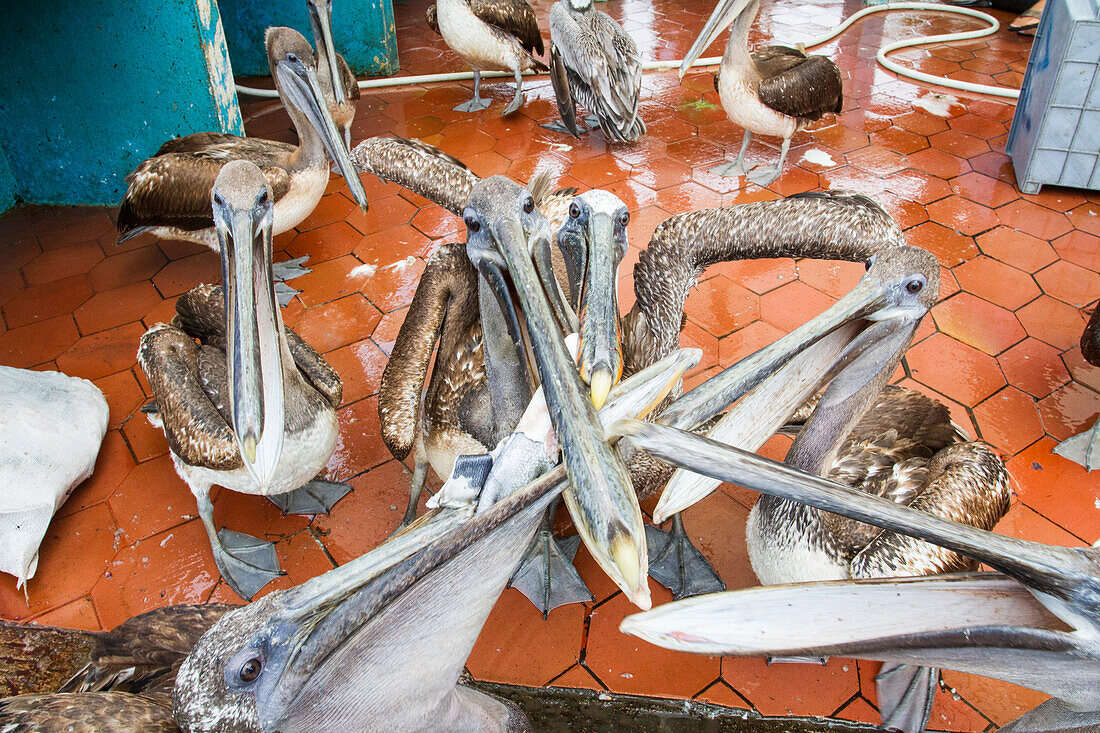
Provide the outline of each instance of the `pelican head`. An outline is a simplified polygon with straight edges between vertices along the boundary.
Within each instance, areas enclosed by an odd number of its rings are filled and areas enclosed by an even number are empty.
[[[570,297],[579,317],[580,349],[579,369],[582,379],[589,384],[593,401],[597,408],[602,406],[611,388],[621,378],[623,363],[617,296],[618,268],[628,248],[627,227],[631,215],[624,203],[612,193],[596,189],[584,193],[574,198],[570,205],[568,217],[557,233],[558,246],[564,254],[571,290]]]
[[[317,76],[313,49],[300,33],[286,26],[267,29],[265,40],[272,75],[291,116],[299,115],[320,137],[340,173],[344,177],[356,203],[366,212],[368,205],[365,189],[352,162],[347,148],[332,118]],[[338,82],[338,77],[333,77],[334,87]]]
[[[744,16],[749,23],[755,15],[759,4],[759,0],[719,0],[714,10],[696,39],[685,56],[679,68],[678,75],[682,79],[692,65],[720,34],[736,20]]]
[[[228,163],[221,169],[211,193],[214,223],[221,250],[227,341],[226,349],[232,429],[246,467],[261,486],[269,486],[279,463],[284,431],[284,401],[282,359],[282,325],[272,277],[272,243],[273,203],[270,189],[258,166],[248,161],[239,160]]]
[[[565,346],[558,311],[568,309],[560,300],[549,262],[550,228],[527,189],[504,177],[495,176],[476,183],[465,210],[468,255],[493,290],[505,314],[518,351],[525,353],[524,340],[528,338],[571,483],[564,496],[581,536],[599,564],[636,604],[648,609],[647,559],[641,512],[625,466],[606,441],[593,404]]]

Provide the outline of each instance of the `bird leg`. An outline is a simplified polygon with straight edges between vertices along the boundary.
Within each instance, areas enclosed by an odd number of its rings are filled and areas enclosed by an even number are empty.
[[[553,519],[560,497],[553,500],[544,515],[542,522],[509,584],[524,594],[546,617],[556,607],[572,603],[581,603],[595,600],[580,577],[572,563],[580,542],[579,534],[558,541],[553,534]]]
[[[769,185],[773,182],[781,175],[790,144],[790,138],[785,138],[782,144],[780,157],[778,163],[773,166],[768,167],[764,166],[758,166],[748,173],[746,177],[748,181],[756,184],[762,187]]]
[[[880,710],[882,717],[882,728],[910,733],[923,733],[928,722],[939,679],[939,670],[934,668],[890,663],[886,663],[875,678]]]
[[[742,144],[737,158],[710,169],[709,172],[724,177],[735,177],[740,176],[746,173],[744,157],[751,140],[752,134],[750,131],[746,130],[743,134]]]
[[[524,100],[522,92],[522,72],[518,68],[515,72],[515,78],[516,84],[515,95],[511,103],[503,111],[502,116],[506,116],[516,112]]]
[[[473,98],[467,102],[460,104],[453,108],[454,111],[467,112],[474,112],[486,109],[490,106],[490,100],[482,99],[479,95],[481,78],[481,72],[478,70],[474,70],[474,89]]]
[[[708,561],[692,543],[688,537],[680,514],[674,514],[672,529],[666,532],[652,525],[646,525],[645,529],[649,556],[649,575],[671,591],[676,599],[726,590],[726,586]]]
[[[1091,428],[1062,442],[1055,448],[1054,452],[1085,467],[1089,472],[1100,467],[1100,418]]]
[[[418,455],[415,459],[415,464],[410,486],[409,499],[406,511],[402,520],[392,534],[397,534],[416,519],[419,501],[425,485],[429,464],[425,458]]]
[[[209,496],[209,485],[199,490],[192,488],[197,500],[199,513],[208,535],[216,564],[222,576],[233,590],[245,600],[250,600],[262,587],[275,578],[284,574],[280,567],[273,543],[264,541],[246,534],[236,532],[223,528],[219,533],[215,528],[213,518],[213,506]]]
[[[280,508],[284,514],[312,515],[319,514],[328,514],[332,507],[342,498],[352,490],[348,484],[328,481],[318,476],[297,489],[281,494],[272,495],[267,498]]]

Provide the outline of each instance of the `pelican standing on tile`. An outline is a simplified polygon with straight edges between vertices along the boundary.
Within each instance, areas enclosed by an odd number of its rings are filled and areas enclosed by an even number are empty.
[[[356,109],[355,104],[361,94],[357,80],[343,56],[335,51],[331,26],[332,0],[306,0],[314,39],[316,71],[330,114],[336,127],[343,132],[345,147],[351,151],[351,128]]]
[[[271,190],[273,203],[273,235],[292,229],[313,211],[329,183],[329,154],[346,181],[355,201],[365,210],[368,206],[365,192],[330,113],[316,71],[313,49],[302,35],[292,29],[281,27],[268,29],[265,40],[272,78],[297,132],[299,145],[219,133],[197,133],[165,142],[156,155],[144,161],[127,178],[129,186],[119,209],[118,225],[120,243],[147,231],[161,238],[195,242],[217,250],[219,246],[211,204],[211,190],[222,167],[234,159],[248,161],[259,167]]]
[[[745,129],[742,144],[738,158],[710,170],[724,176],[738,176],[747,173],[747,180],[765,187],[779,177],[794,134],[827,113],[840,113],[843,103],[842,75],[835,63],[822,56],[809,56],[800,50],[782,46],[770,46],[752,54],[748,48],[749,29],[759,9],[760,0],[719,0],[718,4],[680,66],[679,77],[683,77],[694,62],[727,26],[734,24],[714,83],[729,120]],[[749,171],[745,168],[744,155],[754,133],[783,138],[780,159],[774,166],[758,166]]]
[[[250,598],[266,583],[281,573],[272,543],[229,530],[216,531],[209,491],[216,484],[237,492],[268,496],[286,512],[309,514],[326,513],[350,488],[315,478],[333,453],[339,429],[335,409],[341,400],[342,386],[336,371],[302,339],[285,327],[276,301],[271,268],[274,201],[262,171],[248,161],[234,161],[221,168],[211,194],[216,232],[222,245],[223,287],[201,286],[180,297],[173,325],[157,323],[141,339],[138,359],[150,383],[156,407],[149,419],[164,429],[175,467],[196,497],[201,518],[209,536],[217,566],[231,587],[244,598]]]
[[[590,112],[609,140],[619,142],[631,142],[645,134],[645,123],[638,115],[638,109],[642,75],[641,58],[633,38],[607,14],[592,7],[592,0],[559,0],[551,7],[549,19],[551,36],[550,66],[551,76],[561,120],[545,127],[579,137],[581,133],[576,120],[576,103]]]
[[[548,67],[533,56],[544,54],[544,46],[533,8],[526,0],[438,0],[425,11],[428,26],[441,35],[449,47],[464,59],[474,72],[474,91],[472,100],[454,107],[455,111],[474,112],[486,109],[491,102],[480,97],[481,72],[487,70],[510,71],[514,73],[516,85],[515,96],[502,114],[509,115],[516,111],[523,102],[522,85],[522,73],[529,70],[547,71]]]

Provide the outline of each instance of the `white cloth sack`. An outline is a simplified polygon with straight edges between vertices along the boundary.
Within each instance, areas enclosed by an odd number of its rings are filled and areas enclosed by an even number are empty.
[[[39,546],[53,515],[75,487],[92,473],[109,420],[108,406],[102,392],[91,382],[56,372],[33,371],[0,366],[0,571],[14,575],[20,588],[36,573]]]

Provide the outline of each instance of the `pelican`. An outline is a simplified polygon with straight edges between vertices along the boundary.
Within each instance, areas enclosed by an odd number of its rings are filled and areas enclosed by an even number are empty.
[[[360,89],[356,78],[343,56],[336,52],[331,29],[332,0],[306,0],[314,40],[317,77],[332,119],[337,128],[343,131],[343,137],[346,149],[351,150],[351,128],[355,113],[355,103],[360,97]]]
[[[683,77],[694,62],[727,26],[734,24],[714,83],[728,118],[745,130],[737,160],[710,169],[714,173],[724,176],[739,176],[747,172],[747,180],[766,187],[781,174],[792,136],[797,132],[829,112],[840,113],[843,103],[842,76],[836,64],[823,56],[808,56],[801,50],[780,46],[771,46],[752,54],[748,49],[749,29],[759,9],[760,0],[720,0],[679,67],[679,77]],[[749,171],[745,168],[744,157],[753,133],[783,138],[780,159],[775,166],[758,166]]]
[[[549,19],[551,35],[550,67],[551,76],[561,120],[546,127],[579,137],[581,133],[576,120],[576,102],[595,115],[595,120],[610,141],[628,142],[638,139],[646,132],[645,122],[637,115],[642,75],[641,58],[633,38],[607,14],[592,7],[592,0],[560,0],[551,7]]]
[[[229,161],[246,160],[260,167],[274,197],[272,232],[277,235],[293,228],[313,211],[329,182],[329,154],[345,179],[355,201],[366,211],[366,194],[330,114],[317,75],[312,48],[301,34],[289,28],[268,28],[265,40],[272,77],[299,137],[299,145],[219,133],[197,133],[166,142],[154,156],[142,162],[127,178],[129,186],[118,211],[119,243],[147,232],[161,238],[195,242],[217,250],[219,246],[211,205],[211,190],[220,170]]]
[[[1082,465],[1090,472],[1100,466],[1100,417],[1091,428],[1064,441],[1055,448],[1055,452]],[[1080,346],[1083,358],[1091,364],[1100,366],[1100,303],[1098,303],[1092,314],[1080,339]]]
[[[857,657],[905,665],[935,665],[1000,679],[1051,694],[1056,697],[1001,729],[1018,732],[1090,731],[1100,726],[1100,542],[1090,548],[1057,547],[1000,535],[954,520],[951,511],[924,512],[706,439],[661,426],[629,422],[618,427],[656,455],[712,477],[758,490],[786,503],[812,505],[813,511],[881,527],[882,548],[892,545],[898,558],[910,551],[968,556],[971,565],[986,563],[998,573],[947,574],[915,578],[828,581],[757,588],[688,599],[624,619],[620,629],[664,647],[707,654],[750,656],[764,654]]]
[[[314,478],[323,469],[334,449],[339,429],[335,409],[341,400],[342,384],[334,369],[295,333],[285,328],[275,298],[271,272],[273,204],[271,192],[261,170],[248,161],[233,161],[221,168],[211,194],[215,226],[221,245],[224,285],[199,287],[180,297],[173,325],[157,323],[142,337],[138,358],[152,389],[156,410],[150,420],[164,429],[176,470],[195,495],[218,568],[235,592],[247,599],[280,572],[272,543],[214,526],[210,489],[215,484],[240,492],[268,496],[287,513],[325,513],[350,487]]]
[[[982,443],[963,441],[943,406],[906,389],[884,388],[919,323],[937,297],[939,268],[934,256],[922,249],[902,245],[881,249],[871,257],[868,273],[847,296],[812,322],[681,398],[658,419],[682,427],[698,423],[793,355],[812,344],[813,357],[791,374],[775,373],[782,392],[767,399],[740,403],[715,427],[721,438],[739,446],[757,431],[768,432],[789,414],[789,408],[831,380],[789,451],[786,462],[797,468],[841,478],[864,491],[990,530],[1008,510],[1008,475],[997,453]],[[799,504],[763,496],[750,513],[747,536],[750,559],[758,578],[766,584],[850,578],[929,574],[974,569],[968,558],[870,531],[863,525],[844,521]],[[888,725],[917,731],[926,720],[936,675],[909,669],[896,672],[887,686],[907,679],[905,700],[893,707],[886,692],[881,696]],[[671,510],[681,510],[717,486],[709,481],[701,491],[673,477],[655,514],[655,521]],[[727,392],[726,385],[739,382],[737,390]]]
[[[569,484],[565,467],[550,470],[558,460],[558,447],[549,408],[540,390],[522,415],[517,431],[503,440],[491,456],[466,456],[437,497],[439,505],[409,528],[360,558],[291,589],[276,591],[245,607],[169,607],[135,618],[108,634],[0,624],[0,680],[51,666],[75,669],[71,682],[50,688],[50,680],[17,678],[19,695],[0,699],[0,730],[32,730],[44,733],[79,730],[125,733],[304,731],[528,731],[524,714],[513,706],[458,683],[466,659],[490,611],[539,524],[547,503]],[[680,354],[616,387],[600,415],[601,426],[625,417],[645,416],[700,353]]]
[[[527,0],[438,0],[426,10],[426,19],[430,28],[441,35],[449,47],[466,61],[474,73],[474,91],[472,100],[454,107],[455,111],[474,112],[486,109],[491,101],[480,98],[481,72],[485,70],[512,71],[515,76],[516,88],[514,98],[502,114],[507,115],[514,113],[523,102],[522,85],[522,72],[534,69],[547,72],[546,65],[533,56],[544,54],[543,42],[533,9]]]

